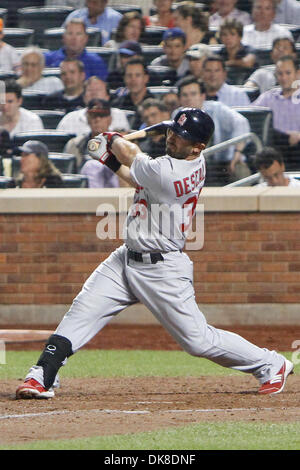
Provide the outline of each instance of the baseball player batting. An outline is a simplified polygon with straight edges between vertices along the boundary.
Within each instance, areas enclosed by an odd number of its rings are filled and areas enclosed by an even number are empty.
[[[136,188],[133,205],[129,211],[126,221],[125,242],[97,267],[86,281],[54,333],[50,336],[38,361],[29,371],[23,384],[17,388],[16,399],[54,397],[54,389],[59,384],[58,371],[68,358],[90,340],[115,316],[127,306],[140,302],[144,304],[186,352],[198,357],[206,358],[222,366],[252,374],[260,384],[258,394],[277,394],[283,390],[287,377],[293,370],[293,364],[278,353],[255,345],[236,334],[208,325],[204,316],[197,306],[193,285],[193,265],[187,254],[183,252],[188,228],[195,210],[197,200],[205,180],[205,161],[202,153],[214,132],[214,123],[207,113],[195,108],[182,108],[175,116],[174,121],[165,121],[162,127],[167,128],[166,145],[166,155],[153,159],[142,153],[138,146],[116,133],[103,133],[89,143],[90,155],[109,167]],[[170,223],[163,224],[171,212],[173,224],[170,231]],[[157,208],[161,210],[165,217],[161,217]]]

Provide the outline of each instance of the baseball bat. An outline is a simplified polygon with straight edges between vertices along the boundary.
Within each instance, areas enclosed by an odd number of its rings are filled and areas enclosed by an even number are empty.
[[[150,126],[146,127],[140,130],[127,134],[123,136],[124,139],[129,141],[136,140],[144,138],[148,136],[163,134],[169,126],[169,121],[161,121],[163,122]]]
[[[163,134],[170,125],[171,121],[162,121],[162,122],[131,133],[122,136],[125,140],[130,141],[141,139],[147,136]],[[88,148],[90,152],[96,152],[99,146],[99,142],[95,139],[91,139],[88,143]],[[90,153],[91,157],[94,154]]]

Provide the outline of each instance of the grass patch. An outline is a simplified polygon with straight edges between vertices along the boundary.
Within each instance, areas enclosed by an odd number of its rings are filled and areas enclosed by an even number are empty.
[[[203,423],[181,427],[171,428],[162,431],[120,435],[103,436],[81,439],[53,441],[36,441],[25,445],[1,447],[0,450],[105,450],[109,451],[114,450],[206,450],[295,450],[300,448],[300,423],[276,424],[237,422],[229,423]]]
[[[198,358],[193,357],[184,352],[178,351],[155,351],[139,350],[135,351],[113,350],[82,350],[70,357],[66,366],[60,369],[60,376],[70,378],[75,377],[79,378],[88,377],[121,377],[166,376],[164,377],[215,375],[221,376],[243,374],[240,372],[221,367],[206,359]],[[36,351],[8,351],[6,354],[6,364],[0,364],[0,379],[23,379],[29,368],[37,362],[40,353]],[[300,365],[296,365],[295,372],[300,372]],[[286,357],[290,358],[291,353],[283,353]]]

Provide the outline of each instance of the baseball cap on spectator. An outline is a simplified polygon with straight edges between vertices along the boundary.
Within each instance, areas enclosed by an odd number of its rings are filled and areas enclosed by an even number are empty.
[[[47,159],[48,159],[48,147],[43,142],[35,140],[27,140],[22,146],[18,147],[18,151],[30,154],[32,153],[39,157],[43,157]]]
[[[188,49],[187,50],[185,54],[188,59],[200,59],[210,53],[210,49],[208,45],[204,44],[194,44]]]
[[[164,42],[169,39],[172,39],[181,37],[185,39],[186,39],[186,35],[182,29],[177,27],[173,27],[175,28],[170,28],[166,30],[163,34],[162,40]]]
[[[89,115],[97,115],[103,117],[109,116],[111,113],[111,107],[109,101],[101,99],[92,99],[88,104],[87,109],[88,107],[87,111]]]
[[[142,56],[143,54],[142,49],[139,43],[135,41],[132,41],[128,40],[121,43],[118,50],[120,54],[128,56],[138,55]]]

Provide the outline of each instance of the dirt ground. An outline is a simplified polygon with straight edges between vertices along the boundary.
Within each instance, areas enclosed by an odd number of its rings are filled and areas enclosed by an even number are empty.
[[[283,393],[272,397],[259,396],[256,392],[258,387],[256,380],[251,375],[224,377],[183,377],[169,378],[157,377],[145,378],[73,379],[65,379],[53,400],[15,400],[15,389],[23,380],[9,380],[0,382],[0,445],[29,442],[33,440],[70,438],[129,433],[154,430],[204,421],[230,421],[237,420],[275,422],[291,422],[300,420],[300,377],[295,375],[290,377]],[[176,350],[180,349],[166,331],[158,325],[114,325],[110,324],[86,346],[86,348]],[[283,351],[292,351],[293,342],[300,339],[300,326],[235,326],[223,328],[229,329],[260,346]],[[12,343],[6,345],[8,350],[42,349],[43,342],[32,343]],[[34,328],[54,330],[53,324]],[[11,326],[0,325],[3,329]]]

